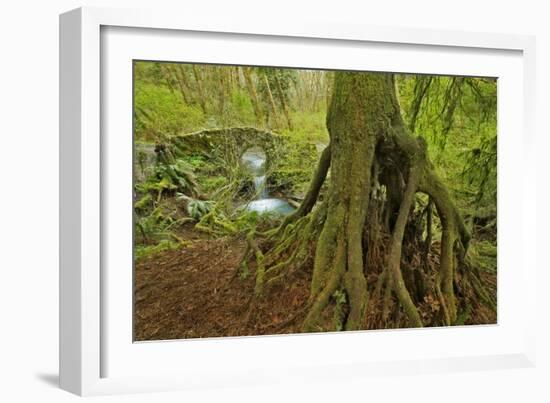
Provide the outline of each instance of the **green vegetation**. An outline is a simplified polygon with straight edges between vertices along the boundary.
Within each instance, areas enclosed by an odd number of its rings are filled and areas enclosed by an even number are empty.
[[[492,284],[485,284],[485,276],[496,276],[497,116],[496,79],[486,78],[332,72],[275,68],[134,62],[134,129],[135,145],[134,190],[135,256],[138,261],[174,250],[191,247],[196,240],[239,239],[248,246],[236,272],[243,283],[253,276],[255,284],[251,307],[267,295],[271,286],[304,269],[311,278],[310,295],[299,330],[308,331],[486,323],[496,318],[496,292]],[[285,215],[273,210],[255,210],[249,207],[272,198],[295,212]],[[265,163],[256,171],[242,158],[250,149],[264,152]]]

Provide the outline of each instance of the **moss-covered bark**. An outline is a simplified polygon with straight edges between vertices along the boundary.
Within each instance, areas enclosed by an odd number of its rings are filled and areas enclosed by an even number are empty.
[[[414,198],[419,180],[420,172],[424,159],[422,155],[418,155],[414,157],[413,162],[409,170],[408,182],[395,224],[391,239],[390,249],[388,253],[387,269],[391,276],[393,287],[402,306],[412,326],[417,327],[422,327],[422,322],[419,314],[407,289],[404,282],[400,266],[402,250],[403,237],[409,214],[414,203]]]
[[[326,202],[328,206],[327,216],[317,244],[310,298],[312,308],[303,325],[304,330],[314,330],[321,312],[334,292],[341,287],[347,292],[350,313],[344,326],[347,330],[362,328],[367,300],[367,290],[364,272],[364,256],[362,242],[362,235],[370,197],[371,183],[371,170],[378,141],[390,132],[393,116],[398,112],[396,101],[390,97],[395,92],[392,75],[337,72],[335,76],[332,99],[327,117],[327,125],[331,139],[331,182]]]
[[[321,188],[325,181],[330,166],[331,156],[331,149],[330,144],[322,151],[317,168],[310,182],[308,190],[304,199],[300,205],[299,208],[286,218],[279,229],[281,231],[285,229],[288,224],[295,221],[300,218],[305,216],[310,213],[317,201]]]
[[[364,240],[378,238],[373,232],[383,228],[390,234],[384,260],[385,266],[376,283],[377,300],[384,286],[383,311],[384,322],[389,318],[392,295],[396,296],[392,317],[396,321],[401,307],[410,325],[417,327],[424,325],[403,277],[401,265],[407,225],[414,221],[413,216],[417,191],[428,194],[435,207],[442,226],[440,265],[434,292],[442,307],[443,324],[454,324],[457,320],[457,305],[454,286],[457,261],[463,260],[456,251],[466,252],[470,236],[444,184],[437,175],[428,157],[426,144],[421,137],[415,138],[409,132],[402,119],[396,95],[394,80],[392,74],[337,72],[334,79],[332,98],[327,116],[327,126],[330,136],[330,145],[323,153],[306,198],[296,213],[287,219],[276,233],[281,239],[266,256],[277,257],[290,250],[288,259],[267,269],[266,273],[277,272],[296,264],[298,247],[302,255],[299,261],[303,263],[304,244],[315,243],[311,286],[307,312],[302,327],[303,332],[321,330],[320,319],[323,312],[337,291],[346,293],[346,317],[339,315],[339,321],[347,331],[366,328],[365,317],[368,297],[366,275],[370,271]],[[325,196],[319,207],[314,207],[330,166],[331,180]],[[366,220],[371,198],[375,198],[373,209],[384,209],[369,215],[380,221],[374,223]],[[431,243],[431,215],[430,211],[428,239]],[[385,188],[384,197],[379,198],[379,187]],[[417,245],[423,245],[421,238]]]

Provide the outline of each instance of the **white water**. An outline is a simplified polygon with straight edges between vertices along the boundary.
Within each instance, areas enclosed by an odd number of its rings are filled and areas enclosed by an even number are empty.
[[[270,198],[267,187],[265,171],[266,155],[261,149],[254,149],[254,148],[245,152],[242,157],[243,161],[249,169],[253,176],[253,180],[256,199],[252,201],[246,206],[247,210],[262,213],[273,212],[285,215],[290,213],[295,210],[286,200],[275,198]]]
[[[289,214],[295,210],[286,200],[275,198],[266,198],[264,199],[254,200],[247,205],[247,209],[250,211],[255,211],[259,213],[275,212],[284,215]]]

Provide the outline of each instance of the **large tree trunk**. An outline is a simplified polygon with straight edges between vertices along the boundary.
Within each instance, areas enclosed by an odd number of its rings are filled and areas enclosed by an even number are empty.
[[[321,312],[326,306],[330,298],[339,288],[343,288],[347,294],[350,310],[345,329],[358,329],[363,325],[367,296],[366,280],[363,273],[364,261],[363,257],[362,236],[370,196],[371,182],[371,169],[374,159],[376,145],[380,138],[390,131],[392,120],[398,111],[390,95],[394,93],[392,76],[379,74],[364,74],[336,72],[332,98],[327,117],[327,125],[331,139],[331,184],[327,201],[328,205],[327,216],[317,244],[310,298],[312,307],[304,323],[304,331],[313,330]]]
[[[427,193],[435,206],[442,228],[439,269],[434,293],[442,307],[440,323],[450,325],[456,322],[458,309],[454,288],[457,262],[463,262],[470,236],[445,186],[435,172],[427,154],[427,148],[423,139],[411,136],[402,119],[392,74],[337,72],[334,79],[332,97],[327,116],[330,144],[323,154],[302,207],[284,222],[277,234],[282,234],[282,241],[266,253],[261,272],[261,282],[267,281],[271,272],[279,275],[282,269],[302,264],[294,259],[310,249],[302,245],[309,242],[316,244],[309,301],[302,331],[322,331],[321,316],[335,295],[345,295],[346,310],[334,316],[344,316],[341,324],[347,330],[367,328],[366,315],[368,297],[366,276],[372,268],[368,266],[369,256],[364,239],[375,239],[374,231],[383,228],[389,234],[383,264],[384,270],[378,274],[375,296],[385,284],[384,311],[386,317],[391,296],[395,295],[396,299],[394,312],[398,317],[402,311],[410,326],[423,326],[423,322],[410,294],[401,269],[405,249],[404,244],[412,240],[406,236],[407,227],[419,225],[413,218],[417,192]],[[329,167],[331,171],[329,188],[323,202],[314,208]],[[270,262],[276,262],[286,247],[291,250],[289,259],[270,268]],[[378,210],[373,216],[377,222],[367,225],[367,211]],[[431,235],[431,215],[426,221]],[[378,195],[381,188],[385,191],[382,200]],[[371,209],[368,204],[376,200]],[[422,231],[412,231],[420,234],[420,245]]]

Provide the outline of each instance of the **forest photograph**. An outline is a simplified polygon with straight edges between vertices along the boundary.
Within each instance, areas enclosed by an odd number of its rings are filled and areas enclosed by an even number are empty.
[[[497,324],[497,78],[375,72],[181,63],[134,60],[133,65],[133,223],[134,227],[133,320],[134,341],[138,341],[476,325]]]

